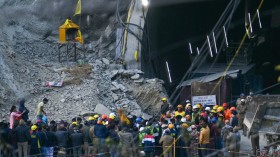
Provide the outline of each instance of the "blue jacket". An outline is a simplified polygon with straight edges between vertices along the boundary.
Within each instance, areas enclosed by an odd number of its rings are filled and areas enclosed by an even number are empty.
[[[96,124],[94,128],[94,133],[97,138],[106,138],[108,135],[108,131],[106,127],[104,125],[100,124]]]

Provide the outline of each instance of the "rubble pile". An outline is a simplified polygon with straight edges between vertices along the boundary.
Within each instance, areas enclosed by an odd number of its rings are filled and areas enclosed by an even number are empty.
[[[117,112],[117,109],[122,108],[126,114],[133,116],[140,116],[147,120],[152,116],[156,116],[160,107],[160,98],[166,94],[162,86],[162,81],[155,79],[147,79],[143,77],[143,72],[137,69],[129,70],[125,70],[122,64],[117,63],[114,59],[115,47],[116,22],[115,20],[114,9],[105,13],[99,12],[95,18],[105,21],[103,24],[95,23],[85,31],[84,36],[87,42],[84,46],[84,52],[78,45],[78,61],[74,63],[73,59],[65,60],[59,64],[58,59],[58,26],[63,23],[66,17],[73,14],[72,10],[59,16],[58,12],[63,5],[54,1],[50,1],[47,5],[43,1],[29,0],[8,0],[4,0],[0,5],[1,10],[0,25],[0,102],[0,121],[5,120],[9,121],[9,110],[13,104],[18,106],[18,99],[22,98],[26,98],[26,106],[30,111],[29,115],[31,120],[36,119],[35,111],[39,102],[45,97],[49,98],[49,102],[45,108],[47,115],[50,120],[68,120],[75,116],[90,112],[102,113]],[[40,5],[41,3],[49,6],[55,3],[57,8],[51,12],[53,16],[47,14],[43,15],[45,11]],[[51,86],[50,83],[59,84],[57,87]],[[106,6],[105,2],[99,5]],[[111,7],[116,5],[110,2]],[[85,58],[81,55],[85,52]],[[73,8],[74,9],[75,3],[73,0]],[[40,15],[37,8],[40,8]],[[124,7],[120,11],[127,9]],[[123,6],[127,6],[126,2]]]

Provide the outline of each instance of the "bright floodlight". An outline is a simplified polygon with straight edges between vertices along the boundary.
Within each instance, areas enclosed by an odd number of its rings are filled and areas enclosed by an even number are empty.
[[[145,8],[146,7],[149,5],[149,1],[147,0],[142,0],[142,4]]]

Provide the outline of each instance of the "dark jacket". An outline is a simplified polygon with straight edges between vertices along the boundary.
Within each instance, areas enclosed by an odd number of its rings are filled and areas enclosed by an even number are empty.
[[[108,132],[107,128],[103,125],[101,124],[97,124],[94,128],[94,133],[97,138],[106,138],[108,136]]]
[[[55,134],[52,132],[48,131],[44,133],[46,133],[47,140],[46,143],[46,147],[53,147],[57,145],[57,140]]]
[[[153,136],[148,134],[149,135],[145,135],[142,141],[142,143],[144,147],[144,151],[147,152],[153,152],[155,149],[155,140]]]
[[[19,126],[15,128],[16,135],[17,141],[18,142],[27,142],[31,140],[31,137],[29,132],[29,128],[25,125],[19,125]]]
[[[47,141],[48,141],[46,133],[42,131],[38,131],[37,134],[38,137],[40,142],[41,147],[46,147]]]
[[[72,146],[75,147],[83,145],[83,134],[78,130],[74,130],[74,131],[70,136],[70,138],[72,142]]]
[[[67,146],[68,139],[69,135],[68,136],[68,131],[63,130],[59,130],[55,132],[56,137],[57,139],[57,143],[59,147],[61,147],[66,148]]]
[[[114,130],[110,129],[112,130],[109,130],[108,134],[109,132],[109,136],[111,139],[111,143],[114,144],[118,144],[120,140],[118,133]]]
[[[25,112],[26,113],[22,114],[22,116],[21,116],[24,121],[26,122],[29,118],[28,113],[29,115],[29,110],[26,108],[24,103],[26,102],[23,100],[22,99],[19,103],[19,111],[22,113],[25,109]]]

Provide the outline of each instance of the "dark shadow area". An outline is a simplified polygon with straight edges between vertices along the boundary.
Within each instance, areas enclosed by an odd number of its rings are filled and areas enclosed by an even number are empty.
[[[145,26],[146,33],[143,37],[144,48],[141,53],[142,61],[142,68],[146,76],[150,78],[156,77],[165,81],[165,86],[170,96],[192,63],[192,59],[197,53],[196,48],[201,46],[221,15],[229,1],[227,0],[222,1],[217,0],[211,1],[201,1],[186,3],[176,3],[172,5],[155,6],[151,5],[147,14]],[[274,67],[280,63],[279,59],[280,55],[280,46],[279,42],[280,36],[280,25],[279,0],[273,1],[265,1],[260,11],[262,29],[260,29],[257,21],[252,25],[255,29],[256,37],[252,39],[246,39],[246,43],[252,43],[252,52],[251,63],[256,65],[252,76],[246,81],[240,82],[242,90],[249,92],[252,85],[249,81],[257,77],[259,82],[263,84],[258,87],[264,89],[278,83],[277,79],[280,73],[274,70]],[[229,29],[228,36],[229,42],[240,43],[245,31],[245,1],[241,1],[234,15]],[[261,1],[248,0],[249,2],[248,12],[252,14],[256,11],[257,7]],[[226,51],[220,53],[217,63],[226,63]],[[280,86],[260,92],[272,94],[280,92]],[[169,82],[166,65],[168,61],[172,83]],[[188,42],[192,43],[193,54],[190,53]],[[213,63],[213,60],[207,59],[209,64]],[[262,43],[260,38],[265,38]]]

